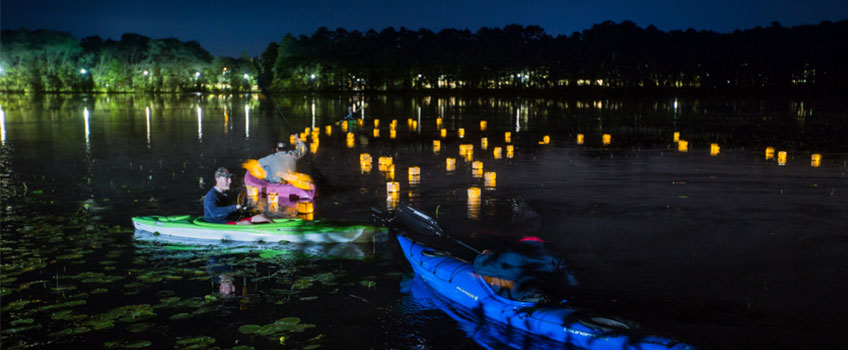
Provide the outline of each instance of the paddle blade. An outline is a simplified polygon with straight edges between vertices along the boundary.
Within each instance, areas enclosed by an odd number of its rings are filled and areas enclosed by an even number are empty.
[[[435,235],[439,237],[444,237],[444,232],[435,220],[420,211],[408,206],[403,206],[395,213],[396,221],[413,231],[418,233],[425,234]]]

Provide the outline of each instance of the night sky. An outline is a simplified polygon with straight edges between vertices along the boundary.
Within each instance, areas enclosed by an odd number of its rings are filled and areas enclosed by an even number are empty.
[[[510,24],[539,25],[550,34],[570,34],[607,20],[616,21],[631,20],[642,28],[653,24],[661,30],[692,29],[723,32],[769,25],[774,21],[790,26],[848,19],[848,0],[808,0],[804,1],[772,0],[660,1],[588,0],[534,1],[496,0],[478,1],[449,1],[439,0],[413,1],[385,0],[350,2],[337,0],[299,1],[143,0],[0,0],[0,26],[4,29],[51,29],[70,32],[78,38],[94,35],[119,40],[121,34],[131,32],[154,38],[175,37],[183,41],[196,40],[214,55],[239,56],[243,50],[252,56],[259,55],[271,41],[278,41],[286,33],[310,35],[322,25],[332,30],[340,27],[349,30],[381,29],[391,26],[414,30],[425,28],[435,31],[445,28],[469,29],[475,31],[481,27],[500,27]]]

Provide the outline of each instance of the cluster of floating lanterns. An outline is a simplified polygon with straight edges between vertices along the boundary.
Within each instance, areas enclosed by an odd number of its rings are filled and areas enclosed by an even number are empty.
[[[771,160],[776,159],[778,166],[786,166],[788,155],[786,151],[779,151],[775,152],[775,147],[768,146],[765,150],[765,160]],[[680,138],[680,132],[673,132],[673,141],[677,144],[678,152],[688,152],[688,141]],[[821,163],[822,154],[815,153],[811,155],[811,167],[820,167]],[[716,143],[711,143],[710,148],[710,155],[714,157],[720,153],[720,146]],[[776,153],[777,157],[774,157]]]

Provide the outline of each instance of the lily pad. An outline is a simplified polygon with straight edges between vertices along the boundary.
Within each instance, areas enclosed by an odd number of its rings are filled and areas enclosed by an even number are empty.
[[[239,326],[239,331],[243,334],[255,334],[261,327],[261,326],[253,324],[247,324],[249,325],[244,325],[240,327]]]
[[[55,337],[60,337],[74,335],[87,333],[91,331],[91,329],[87,327],[70,327],[50,334],[50,336]]]
[[[10,322],[10,325],[15,326],[28,325],[33,324],[34,320],[31,318],[25,318],[23,319],[17,319]]]
[[[102,288],[98,288],[91,291],[91,294],[100,294],[108,292],[108,289]]]
[[[372,288],[376,286],[376,282],[371,280],[361,280],[363,281],[359,281],[359,284],[363,286],[368,288]]]
[[[304,289],[308,288],[312,286],[312,282],[309,279],[303,278],[297,280],[292,284],[292,288],[297,289]]]
[[[128,331],[132,333],[140,333],[146,331],[154,325],[150,323],[146,323],[142,322],[143,323],[137,323],[133,324],[128,327],[127,328]]]
[[[152,345],[151,341],[143,340],[137,341],[113,341],[104,343],[104,347],[108,349],[125,349],[127,348],[132,349],[136,349],[148,347]]]
[[[170,317],[171,320],[179,320],[191,318],[193,315],[189,313],[179,313],[171,316]]]

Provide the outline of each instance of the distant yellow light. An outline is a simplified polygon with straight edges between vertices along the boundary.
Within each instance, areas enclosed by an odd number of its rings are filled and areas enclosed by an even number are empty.
[[[577,144],[580,145],[584,144],[584,135],[582,134],[577,134],[576,141]]]
[[[436,153],[440,151],[441,145],[440,140],[433,140],[433,152]]]
[[[717,143],[713,143],[711,144],[710,155],[712,156],[716,156],[719,154],[720,150],[720,148],[718,144]]]
[[[821,154],[812,154],[811,157],[811,166],[814,167],[820,167],[821,163],[821,158],[822,158]]]
[[[332,125],[326,125],[325,128],[325,133],[327,136],[331,136],[332,134]]]
[[[343,121],[341,124],[342,130],[343,132],[347,132],[348,130],[348,122],[350,121]]]
[[[481,122],[480,120],[480,127],[481,131],[485,131],[487,128],[487,122],[486,120],[482,120]]]
[[[495,147],[493,150],[493,155],[494,159],[501,159],[502,157],[502,148],[500,147]]]
[[[785,166],[787,161],[787,152],[785,151],[780,151],[778,152],[777,161],[779,166]]]
[[[678,141],[678,151],[681,152],[688,152],[688,141],[682,140],[682,139]]]
[[[380,123],[380,120],[378,119],[374,119],[373,121],[375,129],[376,128],[378,128]]]
[[[602,137],[602,141],[603,145],[607,145],[611,144],[611,135],[609,134],[603,134]]]
[[[507,143],[511,143],[511,132],[505,132],[504,137],[505,142]]]
[[[471,201],[475,201],[479,202],[481,193],[481,189],[478,187],[471,187],[467,189],[468,200]]]
[[[389,132],[390,132],[390,139],[395,139],[397,135],[397,133],[396,129],[392,128]]]
[[[394,163],[392,157],[383,156],[378,158],[379,171],[388,171],[390,166]]]
[[[768,160],[773,159],[775,154],[775,149],[772,147],[767,147],[765,150],[765,159]]]
[[[487,150],[488,142],[488,141],[487,137],[482,137],[481,140],[481,149],[483,150]]]
[[[373,128],[373,137],[375,138],[379,138],[380,136],[380,129],[375,128],[374,130]]]
[[[460,138],[464,138],[465,134],[465,129],[463,128],[459,128],[458,131],[458,137]]]
[[[440,130],[440,134],[441,138],[445,138],[447,133],[446,131],[447,130],[443,128],[441,129]]]
[[[542,143],[545,144],[550,144],[550,140],[551,140],[549,135],[544,135],[543,138]]]
[[[363,126],[364,122],[362,119],[357,119],[357,124],[359,127]]]
[[[312,154],[316,154],[318,150],[319,144],[319,142],[315,141],[310,144],[310,151]]]
[[[436,121],[437,128],[441,128],[442,122],[442,118],[437,116]]]
[[[400,189],[399,184],[398,182],[390,181],[392,182],[387,182],[386,186],[387,192],[387,194],[398,193]]]
[[[484,175],[484,186],[488,188],[492,188],[496,187],[496,173],[493,171],[486,171]]]
[[[453,171],[455,170],[456,160],[455,158],[446,158],[446,171]]]
[[[679,141],[680,139],[680,132],[674,132],[673,135],[673,140],[675,143]]]

